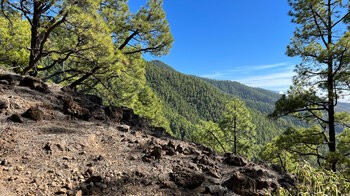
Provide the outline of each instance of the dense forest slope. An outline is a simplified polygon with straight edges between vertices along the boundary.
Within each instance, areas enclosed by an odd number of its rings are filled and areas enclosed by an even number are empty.
[[[261,112],[268,113],[272,112],[274,108],[274,104],[280,97],[280,95],[271,91],[266,90],[264,89],[249,87],[240,83],[232,81],[228,81],[214,80],[205,78],[201,78],[205,81],[216,87],[222,91],[228,93],[228,94],[233,96],[238,97],[243,100],[244,100],[247,106],[255,109]]]
[[[192,133],[195,129],[200,120],[219,122],[226,102],[235,96],[243,100],[250,109],[251,114],[253,117],[253,122],[256,126],[257,134],[257,143],[263,145],[270,141],[276,136],[283,132],[285,128],[293,124],[289,121],[283,119],[276,121],[267,120],[266,114],[272,111],[274,106],[274,102],[279,98],[278,94],[266,90],[248,87],[235,82],[211,80],[184,74],[176,71],[168,65],[158,61],[152,61],[147,63],[146,72],[146,77],[149,84],[157,94],[164,104],[166,118],[170,121],[170,126],[175,135],[183,139],[190,139]]]

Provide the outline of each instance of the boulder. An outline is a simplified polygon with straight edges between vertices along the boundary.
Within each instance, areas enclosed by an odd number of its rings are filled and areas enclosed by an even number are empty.
[[[242,157],[236,156],[232,153],[226,153],[225,156],[224,162],[229,165],[234,166],[243,166],[247,165],[247,161],[246,159]]]
[[[8,101],[4,99],[0,99],[0,112],[5,109],[7,109],[9,104],[8,105]]]
[[[122,118],[123,112],[122,108],[113,106],[106,106],[104,109],[106,115],[112,120],[116,121],[120,121]]]
[[[12,114],[11,116],[6,119],[9,121],[11,121],[17,123],[23,123],[23,120],[22,120],[20,115],[16,114]]]
[[[64,113],[75,117],[79,119],[86,120],[88,120],[91,116],[91,114],[88,109],[84,108],[81,107],[77,102],[73,101],[71,97],[69,97],[64,99],[63,107],[63,111]]]
[[[176,150],[175,150],[176,148],[172,141],[169,141],[167,145],[162,145],[162,149],[166,152],[166,155],[172,156],[176,154]]]
[[[21,76],[14,75],[10,74],[0,74],[0,81],[5,81],[7,82],[2,82],[0,83],[5,84],[12,85],[16,83],[14,82],[21,79]]]
[[[157,159],[161,159],[161,158],[165,153],[161,148],[157,147],[156,146],[150,154],[150,156],[154,156],[156,160]]]
[[[223,187],[219,185],[209,185],[211,186],[207,186],[204,193],[207,194],[213,195],[217,195],[219,196],[224,195],[228,192],[227,188]]]
[[[104,179],[100,176],[91,176],[90,178],[85,181],[85,183],[89,184],[89,183],[93,182],[91,183],[98,183],[102,181]]]
[[[22,114],[22,118],[23,117],[36,121],[40,121],[43,120],[44,116],[44,112],[40,110],[38,106],[33,106],[29,108],[26,112]]]
[[[295,181],[292,177],[287,174],[282,175],[282,174],[276,172],[269,169],[263,168],[257,165],[252,165],[250,164],[248,168],[248,166],[241,168],[233,173],[230,179],[227,180],[221,185],[231,190],[238,194],[245,195],[265,195],[270,192],[274,192],[279,188],[277,187],[282,187],[288,189],[293,189],[295,186]]]
[[[99,120],[109,120],[108,116],[105,114],[105,110],[103,108],[99,107],[94,107],[92,110],[91,114],[94,119]]]
[[[172,173],[170,173],[171,180],[175,182],[176,184],[185,188],[192,189],[199,187],[205,180],[205,176],[202,173],[196,172],[188,168],[182,167],[175,167]]]
[[[102,105],[103,101],[102,102],[102,98],[100,98],[100,97],[96,95],[87,94],[85,95],[87,99],[93,103],[98,105]]]
[[[233,173],[231,178],[230,178],[221,185],[231,190],[238,194],[243,195],[258,195],[256,189],[256,184],[255,180],[243,175],[239,172],[234,172],[236,173]]]
[[[37,78],[30,76],[26,76],[28,77],[25,77],[20,81],[19,86],[23,86],[28,87],[34,90],[44,93],[50,93],[50,91],[48,85],[43,82]]]

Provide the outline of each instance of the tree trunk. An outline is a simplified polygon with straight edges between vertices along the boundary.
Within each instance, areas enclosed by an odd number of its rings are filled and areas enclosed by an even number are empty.
[[[328,123],[329,129],[329,144],[328,144],[330,153],[331,152],[336,152],[336,143],[335,124],[335,117],[334,95],[333,90],[334,92],[333,78],[331,73],[329,76],[328,74],[328,103],[329,107],[328,111],[329,125]],[[336,169],[336,160],[332,159],[331,164],[331,168],[335,173]],[[332,69],[332,67],[330,64],[329,66],[329,72],[333,73]]]
[[[40,41],[39,32],[40,24],[41,12],[40,8],[42,3],[39,1],[34,1],[33,6],[33,14],[31,32],[31,41],[30,54],[30,58],[29,65],[22,71],[22,75],[24,75],[31,69],[37,65],[36,60],[37,57],[40,52],[39,49]]]
[[[328,95],[328,111],[329,125],[328,123],[329,129],[329,144],[328,144],[330,153],[335,152],[336,152],[336,147],[335,126],[335,121],[334,117],[335,113],[334,108],[334,100],[335,96],[334,96],[333,65],[333,56],[330,56],[328,62],[328,74],[327,79],[328,87],[327,85]],[[328,44],[327,48],[329,49],[329,45],[333,44],[332,43],[332,19],[331,0],[328,0],[328,25],[327,29],[328,33]],[[332,158],[331,163],[331,168],[335,173],[336,169],[336,163],[337,161]]]
[[[226,152],[226,151],[223,145],[220,141],[215,135],[212,131],[208,130],[210,132],[208,133],[212,133],[211,134],[217,141],[223,150],[225,154]]]
[[[237,127],[237,120],[235,116],[234,118],[234,154],[237,155],[237,129],[236,131]]]

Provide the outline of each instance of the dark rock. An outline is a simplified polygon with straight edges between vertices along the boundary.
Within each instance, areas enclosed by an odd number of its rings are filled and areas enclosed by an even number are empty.
[[[92,176],[93,172],[94,174],[94,169],[92,168],[88,168],[85,173],[89,175],[90,176]]]
[[[184,152],[184,148],[180,145],[178,145],[176,149],[177,152],[182,153]]]
[[[176,184],[185,188],[193,189],[199,187],[205,180],[205,176],[202,174],[194,171],[188,168],[185,168],[175,167],[170,175],[171,178]]]
[[[227,188],[223,187],[219,185],[209,185],[211,186],[207,186],[204,193],[207,194],[221,196],[225,195],[228,191]]]
[[[164,188],[177,189],[177,187],[175,183],[169,180],[163,180],[159,182],[161,183],[161,184],[160,188]]]
[[[20,81],[19,86],[23,86],[28,87],[32,89],[36,88],[35,87],[35,84],[33,84],[40,81],[38,79],[33,77],[28,76],[26,77],[25,77]]]
[[[92,117],[97,120],[109,120],[108,116],[105,113],[104,109],[103,109],[100,107],[96,107],[92,110],[91,114],[92,112]]]
[[[110,106],[108,106],[104,108],[105,112],[106,115],[112,120],[120,121],[122,118],[123,112],[122,108],[118,107]]]
[[[101,155],[100,155],[93,160],[95,161],[103,161],[105,158]]]
[[[172,156],[177,154],[176,153],[176,152],[174,148],[167,146],[166,145],[166,149],[163,149],[166,151],[166,155]]]
[[[9,160],[4,159],[0,161],[0,165],[4,166],[8,166],[12,164],[8,161]]]
[[[166,153],[166,155],[172,156],[176,154],[176,152],[175,147],[171,141],[168,141],[170,142],[166,145],[163,145],[162,148]]]
[[[0,99],[0,114],[1,112],[1,111],[8,108],[8,101],[6,100]]]
[[[0,80],[0,84],[5,85],[9,85],[10,83],[6,80]]]
[[[94,183],[98,183],[102,181],[104,179],[100,176],[91,176],[90,178],[85,181],[85,183],[89,184],[89,183],[93,182]]]
[[[131,122],[132,119],[135,118],[135,115],[133,110],[132,109],[123,107],[122,110],[122,120],[126,122]]]
[[[139,117],[139,115],[135,114],[133,110],[133,109],[128,108],[124,107],[122,107],[122,121],[127,124],[129,125],[143,127],[147,125],[148,125],[147,120]]]
[[[154,159],[153,157],[145,156],[141,159],[145,162],[151,163]]]
[[[48,151],[52,151],[51,144],[50,143],[46,143],[43,148],[44,150]]]
[[[17,123],[23,123],[23,120],[22,120],[20,115],[16,114],[12,114],[10,117],[9,116],[7,120],[10,121]]]
[[[22,117],[28,118],[35,121],[39,121],[43,120],[44,115],[43,111],[40,110],[38,106],[33,106],[29,108],[26,112],[22,114]]]
[[[278,179],[278,183],[283,187],[287,189],[290,189],[295,187],[296,182],[297,181],[290,176],[291,175],[285,174],[282,178]]]
[[[295,186],[295,181],[292,177],[287,174],[281,176],[281,175],[272,170],[264,168],[261,168],[261,166],[255,165],[251,165],[248,167],[244,167],[233,173],[231,178],[224,182],[222,185],[233,191],[238,194],[245,195],[265,195],[266,191],[273,192],[277,190],[277,188],[281,186],[287,189],[293,189]]]
[[[57,195],[66,194],[67,190],[64,188],[60,188],[59,190],[54,193]]]
[[[207,166],[211,166],[211,167],[215,166],[215,165],[214,161],[210,160],[208,156],[206,155],[201,155],[197,156],[195,159],[194,157],[194,162],[202,164]]]
[[[29,76],[28,76],[26,77],[25,77],[20,81],[19,86],[23,86],[28,87],[34,90],[44,93],[50,93],[50,91],[47,85],[48,84],[46,84],[37,78]]]
[[[234,166],[243,166],[247,165],[247,160],[242,157],[236,156],[232,153],[226,153],[225,156],[224,162],[229,165]]]
[[[232,177],[223,183],[222,186],[226,187],[231,190],[238,194],[245,195],[256,195],[256,184],[255,180],[252,179],[243,175],[238,172],[235,172]]]
[[[97,104],[98,105],[102,105],[102,103],[103,103],[101,98],[99,96],[88,94],[84,95],[88,98],[87,99],[93,103]]]
[[[263,180],[261,180],[257,179],[256,182],[256,188],[259,189],[267,189],[271,187],[271,183],[267,181]]]
[[[161,137],[165,136],[166,137],[170,137],[170,134],[165,131],[167,130],[162,127],[150,127],[151,133],[149,133],[153,136],[157,137]]]
[[[150,156],[154,156],[156,160],[157,159],[161,159],[161,158],[164,154],[164,152],[161,148],[157,147],[155,147],[151,153]]]
[[[273,170],[279,173],[284,173],[284,172],[281,166],[276,164],[273,164],[272,167]]]
[[[1,74],[0,77],[0,81],[8,81],[6,82],[10,85],[15,84],[15,81],[19,80],[23,77],[19,76],[10,74]]]
[[[168,146],[175,149],[176,148],[173,142],[170,140],[167,145]]]
[[[121,125],[117,126],[117,129],[122,132],[129,132],[130,130],[130,126],[126,125]]]
[[[69,97],[64,99],[63,107],[63,111],[64,113],[75,117],[79,119],[88,120],[91,116],[91,114],[88,109],[84,108],[81,107],[77,102],[73,101],[71,97]]]
[[[202,170],[207,174],[215,178],[216,178],[220,179],[221,177],[215,169],[211,167],[207,167],[205,166]]]
[[[65,150],[64,146],[63,146],[60,144],[56,144],[49,142],[47,142],[43,147],[43,149],[47,152],[45,153],[51,154],[55,151],[60,150],[58,151],[63,151]]]

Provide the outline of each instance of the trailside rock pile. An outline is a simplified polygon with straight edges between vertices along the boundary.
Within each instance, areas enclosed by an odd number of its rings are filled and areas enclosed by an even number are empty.
[[[287,174],[283,173],[279,167],[262,164],[250,163],[246,159],[230,154],[223,156],[217,154],[211,149],[202,145],[190,142],[179,141],[167,134],[163,128],[149,126],[146,120],[141,118],[128,108],[102,105],[102,100],[96,96],[79,94],[58,85],[45,83],[35,78],[20,76],[8,73],[0,73],[0,195],[71,195],[75,196],[84,195],[264,195],[268,192],[273,192],[279,187],[294,188],[295,180]]]

